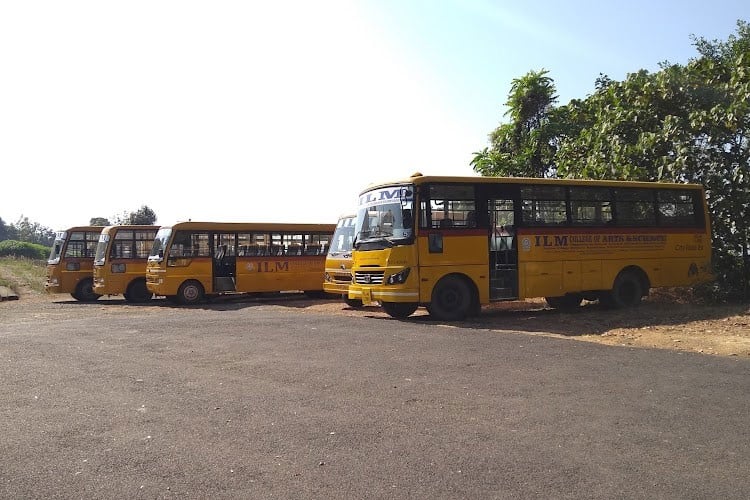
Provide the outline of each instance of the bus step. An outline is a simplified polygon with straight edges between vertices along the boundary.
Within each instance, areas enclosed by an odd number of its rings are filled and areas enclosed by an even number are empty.
[[[517,295],[511,287],[493,287],[490,291],[490,296],[492,300],[501,299],[513,299],[517,298]]]
[[[234,278],[232,277],[215,277],[214,280],[214,288],[216,292],[228,292],[236,290]]]

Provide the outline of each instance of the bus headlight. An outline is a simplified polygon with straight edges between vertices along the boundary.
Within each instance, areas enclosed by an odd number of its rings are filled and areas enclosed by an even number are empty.
[[[407,279],[410,272],[410,268],[406,268],[401,271],[397,273],[388,276],[386,282],[390,285],[397,284],[401,284],[405,283]]]
[[[328,272],[325,272],[324,274],[324,278],[325,282],[330,282],[332,281],[331,277]]]

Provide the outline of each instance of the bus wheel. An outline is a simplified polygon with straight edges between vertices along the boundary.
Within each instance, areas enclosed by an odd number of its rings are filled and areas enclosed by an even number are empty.
[[[204,299],[204,290],[200,282],[192,279],[181,284],[178,290],[177,298],[180,303],[186,305],[197,303]]]
[[[345,296],[344,301],[349,307],[356,309],[362,308],[363,307],[363,303],[361,300],[357,299],[351,299]]]
[[[74,293],[71,294],[75,299],[84,302],[92,302],[97,300],[101,295],[94,293],[93,288],[93,278],[87,278],[80,281],[77,285]]]
[[[583,296],[579,294],[570,293],[562,296],[552,297],[544,297],[549,306],[555,309],[564,310],[571,310],[579,307],[583,300]]]
[[[406,318],[416,311],[418,307],[418,303],[405,303],[383,302],[382,307],[388,315],[394,318],[401,319]]]
[[[130,283],[126,292],[124,295],[127,301],[133,303],[138,303],[147,302],[152,299],[152,295],[147,288],[145,279],[137,279]]]
[[[463,320],[470,313],[472,306],[472,296],[471,291],[465,280],[455,276],[447,276],[439,280],[433,291],[430,304],[426,307],[433,318],[443,321],[452,321]]]
[[[639,304],[644,293],[641,282],[635,273],[628,271],[624,271],[619,274],[616,279],[610,292],[605,294],[603,302],[605,306],[617,308],[622,308],[633,307]]]

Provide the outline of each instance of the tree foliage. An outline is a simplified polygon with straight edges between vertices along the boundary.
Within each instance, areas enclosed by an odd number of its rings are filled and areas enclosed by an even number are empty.
[[[94,226],[107,226],[112,225],[109,219],[108,218],[100,217],[92,217],[89,222],[89,225]]]
[[[29,221],[28,217],[22,215],[17,222],[6,226],[4,222],[0,218],[0,241],[7,240],[17,240],[17,241],[37,244],[49,247],[54,242],[55,234],[53,230],[38,223]]]
[[[557,98],[553,80],[548,75],[548,70],[532,71],[520,78],[513,80],[507,103],[508,111],[504,114],[512,119],[509,123],[501,125],[490,134],[490,147],[476,153],[471,163],[474,169],[483,175],[500,175],[511,176],[544,177],[552,175],[553,161],[555,152],[554,137],[555,124],[550,113]]]
[[[120,225],[151,225],[155,223],[157,219],[157,217],[154,211],[146,205],[142,205],[137,211],[129,213],[125,212],[119,216],[115,217],[115,224]]]
[[[684,65],[662,63],[658,72],[638,71],[617,82],[601,75],[591,96],[552,108],[553,100],[524,101],[523,96],[533,95],[532,91],[554,93],[554,85],[545,72],[533,73],[513,82],[508,103],[511,122],[500,126],[490,134],[490,147],[477,154],[471,164],[482,175],[522,175],[653,181],[695,182],[705,185],[712,220],[715,270],[718,278],[714,292],[723,298],[747,296],[750,260],[748,256],[750,203],[750,24],[738,21],[736,34],[723,41],[692,38],[699,55]],[[531,102],[539,103],[538,119],[528,119]]]

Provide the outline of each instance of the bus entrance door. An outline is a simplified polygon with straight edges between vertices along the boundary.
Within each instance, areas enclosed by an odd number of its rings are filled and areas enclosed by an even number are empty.
[[[235,249],[234,234],[214,234],[214,241],[213,268],[213,280],[214,292],[232,292],[236,290],[236,254]]]
[[[490,199],[488,205],[489,209],[490,229],[491,233],[489,239],[490,289],[490,299],[495,300],[509,300],[518,298],[518,266],[516,236],[514,220],[514,203],[512,199]]]

